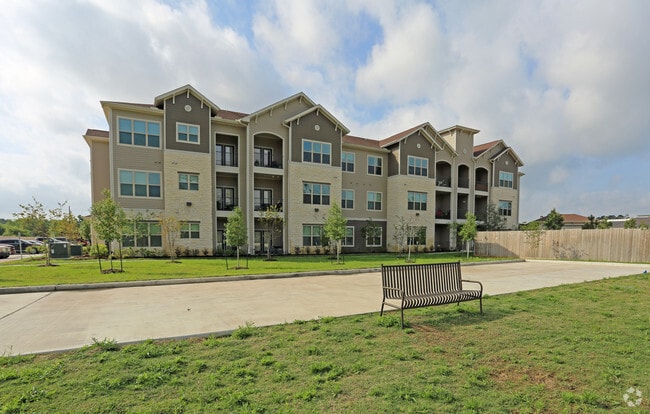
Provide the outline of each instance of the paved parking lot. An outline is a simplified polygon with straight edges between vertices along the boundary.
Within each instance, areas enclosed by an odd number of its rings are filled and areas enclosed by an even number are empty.
[[[229,332],[249,322],[262,326],[329,316],[338,316],[378,312],[381,301],[381,278],[378,272],[218,282],[82,290],[39,292],[0,295],[0,354],[12,355],[73,349],[92,343],[92,339],[113,339],[121,343],[161,338],[196,336]],[[493,295],[640,273],[648,269],[649,265],[551,261],[528,261],[524,262],[462,266],[463,278],[481,281],[486,294]]]

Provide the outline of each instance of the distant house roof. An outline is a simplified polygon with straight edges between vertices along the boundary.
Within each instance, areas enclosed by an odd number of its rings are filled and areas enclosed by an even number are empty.
[[[87,129],[86,134],[84,135],[90,136],[108,138],[109,136],[109,131],[94,129]]]
[[[568,213],[570,214],[560,214],[563,218],[565,227],[567,225],[575,224],[573,225],[579,224],[581,225],[589,222],[589,218],[578,214]],[[547,220],[548,215],[533,221],[539,222],[543,222]]]

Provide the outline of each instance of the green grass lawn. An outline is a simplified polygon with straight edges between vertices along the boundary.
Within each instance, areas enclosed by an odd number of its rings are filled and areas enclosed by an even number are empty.
[[[343,263],[337,264],[325,255],[295,255],[275,257],[276,261],[266,261],[264,256],[251,257],[248,261],[241,257],[240,266],[248,268],[238,269],[236,258],[229,258],[226,266],[226,258],[181,258],[178,263],[173,263],[168,259],[128,259],[123,262],[124,273],[100,273],[97,260],[58,259],[52,261],[55,266],[45,267],[43,259],[25,259],[19,262],[11,261],[0,264],[0,287],[33,286],[42,285],[88,283],[181,278],[212,277],[244,275],[290,273],[309,271],[324,271],[344,269],[378,268],[382,263],[387,264],[404,263],[404,258],[399,258],[394,254],[357,254],[343,256]],[[425,263],[460,260],[466,261],[464,254],[458,253],[439,254],[435,253],[419,253],[411,257],[418,263]],[[469,261],[493,260],[495,259],[470,257]],[[119,260],[113,260],[113,267],[119,269],[120,265]],[[104,269],[110,268],[110,263],[106,261],[102,265]]]
[[[443,413],[638,413],[650,410],[650,277],[646,274],[485,298],[484,315],[479,314],[475,303],[442,306],[405,311],[409,327],[402,331],[396,311],[380,318],[377,313],[339,318],[325,317],[315,321],[302,321],[270,327],[242,326],[228,337],[156,342],[121,346],[108,339],[76,351],[58,354],[0,357],[0,413],[47,412],[106,413],[181,413],[214,412],[302,413],[309,412],[384,413],[402,412]],[[642,391],[644,399],[639,407],[627,407],[623,397],[630,387]]]

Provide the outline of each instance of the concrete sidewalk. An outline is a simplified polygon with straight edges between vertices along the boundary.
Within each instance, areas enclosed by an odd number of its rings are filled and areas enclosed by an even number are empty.
[[[68,350],[91,344],[94,337],[98,340],[113,339],[121,343],[163,338],[197,336],[228,333],[248,322],[263,326],[330,316],[339,316],[378,312],[381,300],[381,278],[378,272],[368,273],[168,285],[146,286],[102,289],[40,292],[0,295],[0,355],[13,355]],[[552,261],[527,261],[523,262],[462,266],[463,278],[482,281],[485,294],[493,295],[640,273],[650,266],[641,264],[624,264]]]

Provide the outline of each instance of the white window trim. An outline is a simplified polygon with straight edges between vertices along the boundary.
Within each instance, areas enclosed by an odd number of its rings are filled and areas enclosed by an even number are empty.
[[[176,142],[183,143],[187,144],[200,145],[201,141],[201,130],[200,125],[186,123],[184,122],[176,122]],[[178,129],[181,125],[189,127],[195,127],[198,129],[197,134],[197,142],[195,142],[189,141],[189,133],[188,135],[188,139],[187,141],[179,140],[179,133]]]
[[[117,145],[132,147],[143,148],[155,150],[162,150],[163,143],[162,142],[163,137],[162,131],[162,127],[161,122],[157,121],[148,120],[148,119],[125,117],[127,116],[118,116],[117,121],[116,136],[117,134],[116,141]],[[159,146],[155,147],[147,145],[143,146],[132,144],[134,143],[129,144],[121,143],[120,140],[120,130],[119,123],[120,119],[128,120],[131,121],[133,126],[133,121],[141,121],[147,123],[154,123],[158,124],[160,132],[158,136],[159,140]],[[147,143],[148,145],[149,137],[148,128],[146,134]],[[132,139],[134,139],[133,135],[135,131],[131,131]]]
[[[118,169],[117,176],[118,195],[122,198],[130,198],[142,200],[142,199],[159,200],[163,200],[164,196],[163,192],[164,188],[163,178],[163,174],[161,171],[139,170],[135,170],[123,168],[124,169]],[[131,195],[122,195],[121,191],[121,187],[122,183],[120,180],[120,174],[123,171],[134,173],[138,172],[147,174],[147,194],[149,189],[148,174],[152,173],[159,174],[160,178],[160,185],[159,183],[160,191],[160,197],[143,196]],[[135,182],[131,184],[135,187]]]
[[[371,155],[367,155],[366,175],[371,176],[375,176],[375,177],[384,175],[384,166],[383,157],[379,156]],[[381,162],[381,174],[372,173],[374,174],[372,174],[368,172],[368,167],[370,166],[370,162],[369,161],[371,157],[374,158],[379,159]]]
[[[430,166],[429,159],[424,157],[420,157],[411,155],[407,155],[407,175],[414,177],[418,177],[427,178],[429,177]],[[409,172],[410,165],[409,161],[412,157],[415,160],[419,159],[420,160],[426,161],[427,165],[427,175],[411,174]]]
[[[366,211],[377,212],[379,212],[383,211],[384,201],[383,192],[375,191],[367,191],[366,200]],[[381,209],[377,210],[378,209],[368,209],[369,194],[371,193],[377,193],[381,194]]]
[[[499,187],[501,188],[505,188],[514,189],[514,173],[506,171],[499,171]],[[504,174],[509,174],[511,179],[509,180],[501,180],[501,176],[502,172]],[[501,186],[501,181],[508,181],[512,184],[509,186]]]
[[[332,166],[332,144],[327,142],[308,139],[303,138],[301,144],[301,162],[310,164],[323,165],[327,165]],[[312,150],[312,161],[304,161],[304,143],[306,142],[317,143],[323,145],[329,145],[329,163],[317,162],[313,162],[313,156],[314,152]],[[320,152],[321,158],[322,159],[323,152]]]
[[[346,151],[342,151],[341,154],[341,164],[343,164],[343,154],[352,154],[353,156],[353,161],[352,163],[353,167],[353,171],[342,170],[342,172],[347,173],[353,174],[357,171],[356,154],[355,152]]]
[[[344,236],[342,245],[340,246],[345,247],[354,247],[355,243],[355,235],[354,226],[346,226],[346,232],[350,227],[352,230],[352,244],[344,244],[347,237],[348,236]]]
[[[199,175],[200,174],[196,173],[178,172],[179,190],[180,191],[198,191],[200,190],[199,181]],[[181,189],[180,186],[180,176],[183,175],[187,175],[188,179],[187,183],[188,187],[187,189]],[[189,177],[196,176],[197,178],[197,183],[196,183],[198,188],[195,190],[191,189],[191,178]]]
[[[354,189],[342,189],[342,191],[351,191],[352,193],[352,199],[353,207],[351,208],[343,207],[343,197],[341,197],[341,205],[343,210],[352,210],[355,208],[354,203],[355,205],[356,194]]]

